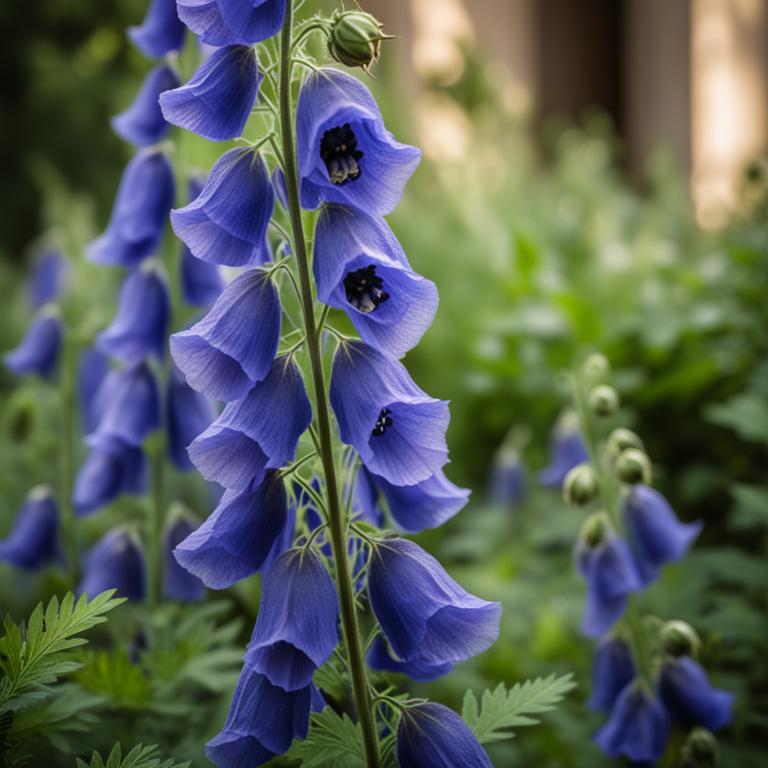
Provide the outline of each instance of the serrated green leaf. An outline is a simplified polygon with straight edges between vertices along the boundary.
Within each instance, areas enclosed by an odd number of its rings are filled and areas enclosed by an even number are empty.
[[[189,768],[189,762],[177,763],[172,759],[165,759],[157,755],[158,745],[145,746],[140,744],[132,748],[123,759],[122,754],[122,747],[118,741],[112,748],[105,764],[99,752],[93,752],[90,763],[86,763],[78,758],[76,762],[76,768]]]
[[[333,711],[330,707],[326,707],[323,711],[312,716],[311,727],[306,740],[295,742],[286,757],[300,761],[303,768],[322,768],[333,764],[339,768],[362,768],[366,765],[364,745],[361,729],[358,724],[353,722],[346,714],[340,715]]]

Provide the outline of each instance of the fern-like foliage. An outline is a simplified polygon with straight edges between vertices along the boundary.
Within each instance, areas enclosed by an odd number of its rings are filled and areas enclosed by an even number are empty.
[[[99,752],[93,753],[88,763],[79,758],[75,759],[77,768],[188,768],[189,762],[177,763],[172,759],[164,759],[157,755],[158,746],[154,745],[149,746],[137,745],[123,758],[121,745],[118,741],[114,746],[105,762]]]

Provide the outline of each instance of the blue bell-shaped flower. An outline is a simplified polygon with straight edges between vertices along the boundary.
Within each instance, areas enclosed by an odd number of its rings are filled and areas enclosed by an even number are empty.
[[[330,389],[330,400],[338,421],[342,441],[355,447],[366,467],[372,472],[397,485],[411,485],[427,479],[446,463],[448,456],[445,434],[449,420],[448,402],[430,397],[417,387],[401,363],[360,342],[354,341],[339,346],[333,361]]]
[[[57,299],[63,290],[70,270],[70,264],[64,255],[57,249],[49,247],[43,247],[37,253],[34,259],[30,276],[26,285],[27,300],[34,309],[38,309],[48,303]]]
[[[433,320],[438,304],[438,295],[435,285],[412,270],[399,243],[385,221],[342,206],[326,206],[321,211],[315,231],[313,268],[320,302],[345,311],[365,342],[383,353],[398,357],[416,345]]]
[[[282,26],[285,14],[286,0],[178,0],[178,15],[190,29],[197,34],[203,43],[218,47],[237,43],[248,44],[259,42],[275,35]]]
[[[589,455],[584,441],[579,432],[572,414],[566,414],[560,420],[553,431],[550,440],[550,464],[539,472],[538,478],[541,485],[554,488],[560,488],[570,470],[579,464],[589,461]]]
[[[195,257],[210,263],[228,266],[246,266],[265,263],[271,258],[265,246],[267,230],[274,206],[274,194],[267,168],[260,154],[249,148],[236,148],[223,155],[213,167],[199,196],[186,206],[171,212],[171,223],[176,234],[187,246]]]
[[[178,544],[174,551],[175,558],[183,568],[200,579],[210,589],[223,589],[260,570],[272,552],[272,548],[285,529],[287,516],[287,499],[282,479],[275,473],[268,473],[262,483],[242,492],[227,491],[214,511],[203,524]]]
[[[28,570],[35,570],[62,558],[58,543],[59,519],[59,508],[49,486],[38,486],[30,491],[17,514],[10,532],[5,539],[0,540],[0,562],[4,561]]]
[[[141,26],[128,28],[128,35],[137,48],[150,58],[159,58],[172,51],[179,51],[184,45],[185,28],[177,14],[176,4],[175,0],[152,0],[149,9]]]
[[[266,573],[272,564],[283,552],[291,547],[296,533],[296,510],[295,506],[291,504],[288,509],[282,529],[273,543],[260,569]]]
[[[252,47],[236,45],[219,49],[212,54],[186,84],[160,94],[159,103],[162,114],[167,122],[209,139],[218,141],[234,139],[241,135],[253,108],[261,80],[257,66],[255,52]]]
[[[495,455],[489,479],[489,499],[495,505],[504,509],[510,509],[520,506],[525,500],[527,494],[526,485],[526,471],[521,459],[519,451],[507,445],[502,445]]]
[[[309,75],[302,86],[297,105],[296,127],[301,203],[304,208],[315,209],[322,202],[340,203],[369,213],[382,215],[392,212],[399,202],[405,185],[420,161],[421,153],[417,148],[397,142],[384,125],[379,108],[369,91],[359,80],[337,69],[324,67]]]
[[[77,383],[78,400],[82,430],[85,435],[95,431],[102,414],[103,403],[98,397],[98,393],[109,371],[109,358],[93,346],[82,350],[78,366]]]
[[[241,274],[225,288],[207,315],[189,329],[172,335],[170,339],[171,352],[176,364],[192,388],[212,399],[230,401],[244,398],[256,382],[262,381],[271,371],[279,343],[281,323],[281,309],[278,294],[269,276],[263,270],[253,270]]]
[[[3,360],[7,368],[16,375],[36,374],[44,378],[52,378],[55,374],[62,346],[63,332],[61,320],[57,309],[49,304],[32,321],[19,345],[3,355]]]
[[[298,366],[289,357],[276,358],[269,376],[257,383],[243,399],[229,403],[215,421],[189,446],[188,453],[193,463],[204,478],[218,483],[229,489],[244,490],[255,483],[259,483],[267,470],[280,468],[294,458],[299,438],[308,428],[312,418],[311,407]]]
[[[202,600],[205,596],[205,585],[195,576],[191,574],[178,563],[173,553],[175,548],[194,531],[195,527],[191,521],[184,515],[177,515],[166,528],[164,536],[164,546],[165,560],[163,593],[166,598],[182,602],[196,602]]]
[[[132,533],[121,527],[108,532],[84,557],[84,573],[83,578],[76,591],[77,595],[86,594],[90,600],[108,589],[117,589],[117,596],[139,601],[144,599],[146,592],[146,580],[144,556],[139,544]]]
[[[434,665],[421,659],[407,661],[396,659],[388,645],[386,639],[379,635],[374,639],[366,658],[368,665],[371,669],[402,674],[416,681],[425,682],[436,679],[450,672],[455,664],[448,662]]]
[[[628,644],[621,638],[616,636],[602,639],[597,648],[592,675],[592,690],[587,705],[590,709],[606,712],[610,711],[622,690],[635,679],[635,670]]]
[[[87,255],[89,259],[100,264],[132,267],[154,253],[161,240],[169,212],[174,201],[174,183],[173,170],[165,153],[153,148],[147,148],[135,155],[127,165],[119,186],[108,226],[104,233],[88,246]]]
[[[210,425],[215,416],[212,403],[202,395],[189,387],[178,369],[174,368],[169,380],[166,395],[166,438],[168,455],[180,472],[189,471],[193,466],[187,453],[187,446]]]
[[[455,712],[440,704],[431,702],[406,707],[402,710],[397,732],[397,756],[399,768],[492,768],[492,764],[488,756],[469,727]]]

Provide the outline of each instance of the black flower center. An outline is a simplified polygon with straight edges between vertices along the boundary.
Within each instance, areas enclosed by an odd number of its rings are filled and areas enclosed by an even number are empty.
[[[382,303],[390,299],[390,294],[383,290],[383,278],[376,276],[376,265],[370,265],[347,274],[343,280],[347,301],[358,310],[364,313],[371,313]]]
[[[385,407],[380,412],[372,432],[372,436],[382,436],[388,428],[393,425],[393,420],[391,417],[391,411]]]
[[[332,183],[338,185],[359,177],[361,173],[361,168],[358,162],[363,156],[363,152],[357,149],[357,139],[348,122],[343,125],[330,129],[324,133],[320,143],[320,154],[326,166]]]

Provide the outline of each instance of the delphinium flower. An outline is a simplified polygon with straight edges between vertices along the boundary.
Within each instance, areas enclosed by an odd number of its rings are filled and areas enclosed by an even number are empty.
[[[7,368],[17,376],[35,374],[43,378],[52,378],[56,372],[62,345],[63,332],[59,311],[54,305],[47,305],[36,316],[28,328],[24,337],[17,347],[3,355],[3,360]]]
[[[540,471],[538,477],[540,483],[546,487],[561,487],[569,471],[589,458],[586,447],[575,417],[573,413],[566,411],[559,419],[552,432],[550,439],[550,464]]]
[[[517,429],[512,429],[495,453],[489,479],[488,495],[491,503],[500,508],[510,510],[522,505],[527,495],[527,485],[526,470],[522,460],[520,443],[524,442]]]
[[[84,557],[83,578],[77,589],[77,594],[86,594],[90,599],[109,589],[117,589],[117,595],[133,600],[143,600],[146,594],[146,577],[144,556],[140,545],[134,533],[125,528],[116,528],[102,537]]]
[[[197,578],[191,574],[178,563],[173,553],[175,547],[189,535],[195,528],[195,523],[183,510],[171,514],[164,533],[164,558],[165,564],[163,586],[163,592],[165,597],[176,601],[187,602],[201,601],[205,595],[205,585]]]
[[[17,514],[10,532],[4,539],[0,539],[0,562],[5,561],[23,569],[34,570],[61,559],[61,551],[59,545],[59,507],[49,486],[38,486],[30,491]]]
[[[38,309],[44,305],[54,301],[59,297],[65,286],[70,270],[70,264],[62,252],[57,248],[46,243],[35,254],[31,272],[26,285],[26,292],[29,303],[34,309]]]

